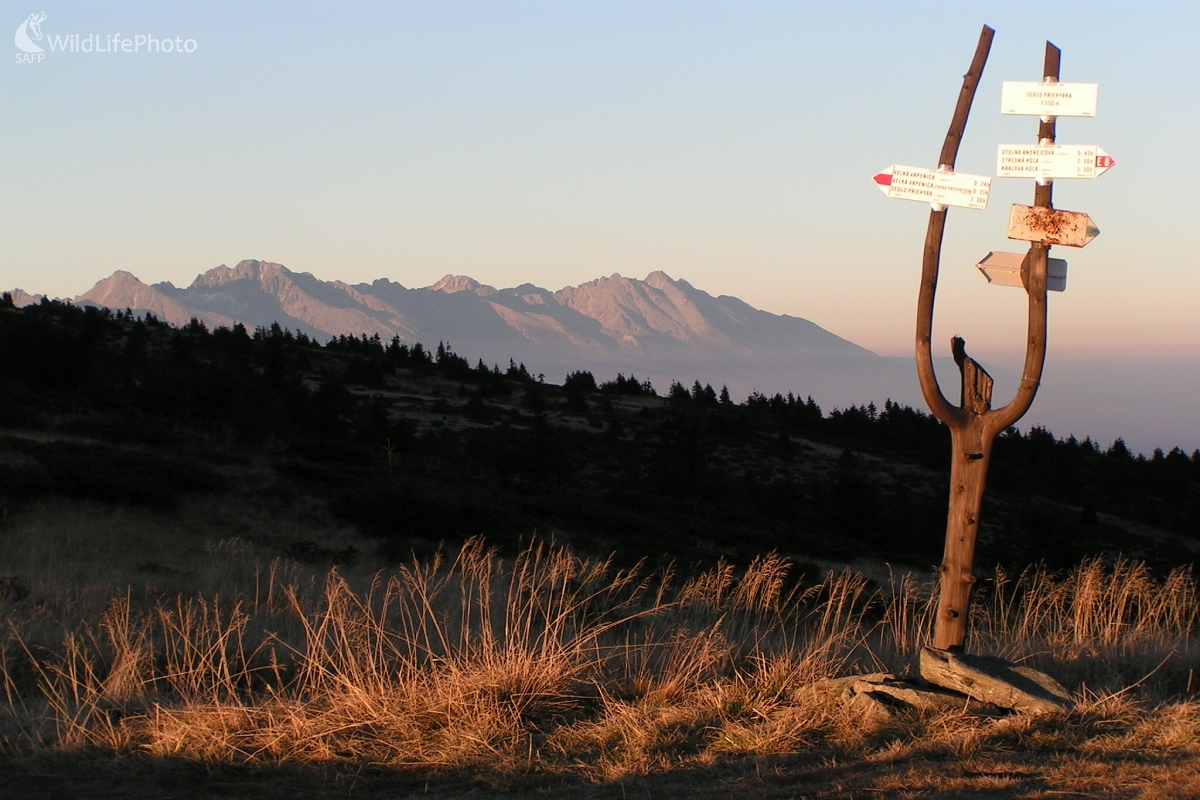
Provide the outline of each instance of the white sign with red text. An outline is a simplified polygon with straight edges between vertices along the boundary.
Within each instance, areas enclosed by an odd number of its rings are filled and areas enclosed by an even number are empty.
[[[1093,178],[1098,177],[1116,164],[1115,160],[1096,145],[1023,145],[1003,144],[998,147],[997,168],[997,177],[1027,177],[1049,179]]]
[[[874,182],[888,197],[982,210],[986,208],[991,182],[991,177],[894,165],[873,176]]]

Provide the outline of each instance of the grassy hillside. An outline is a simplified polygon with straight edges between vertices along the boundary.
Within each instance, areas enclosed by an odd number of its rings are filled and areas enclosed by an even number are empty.
[[[925,576],[897,573],[882,586],[851,570],[804,576],[778,556],[685,574],[644,564],[630,568],[537,544],[507,559],[473,539],[459,549],[373,573],[359,565],[324,572],[287,557],[261,561],[254,545],[228,538],[191,555],[191,583],[206,582],[206,592],[190,593],[102,582],[113,563],[102,557],[79,577],[51,569],[35,576],[26,596],[0,596],[7,623],[2,678],[8,703],[0,712],[0,763],[5,767],[5,797],[215,797],[578,796],[677,795],[758,797],[1035,797],[1039,796],[1190,797],[1200,790],[1200,708],[1194,683],[1200,615],[1196,580],[1184,569],[1158,580],[1141,564],[1090,561],[1061,576],[1036,569],[1014,577],[995,572],[973,614],[974,646],[1051,672],[1077,694],[1076,710],[1038,717],[1008,715],[969,702],[949,709],[882,713],[843,700],[848,683],[819,683],[824,678],[885,670],[910,674],[929,627],[934,585]],[[33,554],[43,546],[17,536]]]

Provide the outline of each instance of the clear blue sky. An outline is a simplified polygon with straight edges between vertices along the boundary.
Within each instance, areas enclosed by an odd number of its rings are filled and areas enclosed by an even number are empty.
[[[1046,38],[1063,48],[1062,80],[1100,83],[1097,118],[1060,120],[1059,142],[1101,145],[1119,163],[1099,180],[1058,182],[1057,206],[1091,213],[1103,234],[1084,250],[1055,249],[1070,262],[1069,290],[1051,297],[1051,357],[1200,358],[1200,277],[1195,262],[1200,76],[1198,3],[1002,2],[704,3],[700,2],[82,3],[0,2],[0,28],[13,31],[34,11],[44,11],[43,42],[69,33],[195,39],[193,53],[47,53],[40,64],[16,64],[11,44],[0,77],[0,286],[73,297],[116,269],[183,285],[212,266],[256,257],[349,283],[383,276],[419,287],[453,271],[502,287],[529,281],[553,290],[615,272],[639,278],[658,268],[714,294],[733,294],[769,311],[801,316],[885,355],[909,354],[926,206],[884,198],[869,178],[891,163],[933,167],[982,24],[998,31],[957,166],[960,171],[994,175],[996,145],[1034,141],[1036,121],[998,113],[1002,80],[1038,80]],[[996,178],[987,211],[951,210],[935,329],[938,341],[962,333],[975,352],[1016,370],[1026,317],[1022,291],[987,287],[971,265],[990,250],[1020,250],[1005,237],[1009,205],[1032,200],[1032,181]]]

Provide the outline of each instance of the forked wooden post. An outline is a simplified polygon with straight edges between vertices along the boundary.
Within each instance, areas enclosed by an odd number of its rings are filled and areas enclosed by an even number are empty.
[[[1039,385],[1045,358],[1047,322],[1046,288],[1048,245],[1033,243],[1023,263],[1022,274],[1028,297],[1028,331],[1026,355],[1020,384],[1014,399],[1001,409],[991,409],[992,379],[982,367],[966,354],[965,342],[956,336],[950,344],[962,379],[959,406],[951,405],[940,389],[932,366],[931,337],[934,303],[947,210],[931,210],[925,244],[916,323],[916,362],[922,393],[933,414],[950,428],[952,441],[951,486],[944,557],[940,569],[940,591],[932,646],[939,649],[961,651],[965,648],[971,594],[975,584],[974,557],[981,505],[993,441],[997,434],[1015,423],[1031,406]],[[994,30],[984,25],[971,67],[964,80],[952,122],[942,149],[939,166],[953,168],[973,98],[989,52]],[[1047,41],[1044,77],[1057,81],[1059,74],[1059,49]],[[1035,189],[1035,206],[1052,208],[1052,186],[1048,181]],[[1055,121],[1041,121],[1038,140],[1044,143],[1054,142]]]

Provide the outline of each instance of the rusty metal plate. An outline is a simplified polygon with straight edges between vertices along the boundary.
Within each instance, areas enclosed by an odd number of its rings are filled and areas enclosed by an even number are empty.
[[[1017,240],[1073,247],[1084,247],[1101,232],[1086,213],[1056,210],[1045,208],[1020,205],[1012,205],[1008,233],[1008,238]]]

